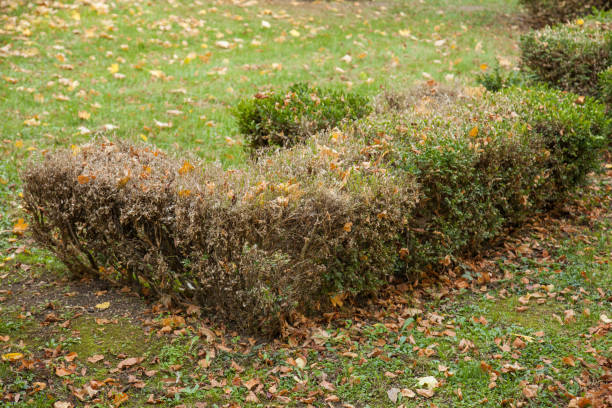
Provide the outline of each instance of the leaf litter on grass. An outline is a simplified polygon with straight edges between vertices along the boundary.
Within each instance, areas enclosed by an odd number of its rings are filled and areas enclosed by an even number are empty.
[[[1,306],[13,311],[0,333],[7,341],[0,344],[2,354],[21,353],[22,358],[1,363],[9,374],[1,381],[2,397],[8,401],[36,401],[39,395],[49,395],[58,402],[139,406],[147,402],[169,406],[257,405],[262,403],[355,406],[375,403],[382,406],[472,406],[476,404],[517,406],[605,406],[609,401],[610,355],[610,274],[611,171],[596,177],[584,193],[565,205],[556,216],[542,215],[520,231],[515,232],[502,244],[479,258],[467,259],[438,277],[388,287],[383,295],[362,305],[349,300],[320,319],[302,317],[294,327],[286,327],[283,339],[272,340],[244,337],[188,305],[179,308],[163,302],[150,305],[140,302],[118,308],[97,309],[100,297],[113,306],[131,292],[113,287],[96,291],[101,296],[71,304],[75,287],[53,292],[54,300],[31,277],[38,272],[11,265],[22,274],[23,285],[13,284]],[[32,288],[39,291],[40,303],[16,302],[14,297],[27,297]],[[19,320],[28,320],[29,326],[18,326]],[[49,320],[49,306],[55,317]],[[87,291],[87,284],[78,288]]]

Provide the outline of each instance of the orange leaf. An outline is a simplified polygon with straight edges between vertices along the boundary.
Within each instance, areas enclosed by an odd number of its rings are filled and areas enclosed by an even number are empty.
[[[28,228],[28,223],[25,222],[23,218],[19,218],[13,227],[13,233],[20,235],[22,235]]]
[[[66,369],[66,368],[59,366],[60,367],[56,367],[55,374],[60,377],[61,377],[73,374],[73,372]]]
[[[475,138],[477,135],[478,137],[479,130],[477,126],[475,126],[470,130],[469,135],[470,137]]]
[[[195,169],[193,165],[187,161],[186,160],[183,164],[183,166],[178,170],[179,174],[183,175],[191,172]]]
[[[129,397],[127,394],[123,393],[117,393],[119,394],[115,394],[113,398],[113,403],[115,406],[116,407],[120,405],[129,399]]]

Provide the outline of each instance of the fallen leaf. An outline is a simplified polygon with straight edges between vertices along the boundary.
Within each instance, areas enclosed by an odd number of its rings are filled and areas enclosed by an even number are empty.
[[[425,386],[426,388],[431,390],[437,387],[439,384],[436,378],[432,376],[425,376],[427,377],[422,377],[417,379],[417,385],[421,387]]]
[[[562,358],[562,362],[566,365],[573,367],[575,367],[575,362],[573,357],[571,356],[567,356]]]
[[[64,356],[64,359],[69,362],[71,362],[79,355],[75,352],[70,352],[70,353]]]
[[[303,358],[301,357],[297,357],[295,361],[298,368],[303,369],[305,368],[306,364],[306,360]]]
[[[534,384],[532,385],[527,385],[523,387],[523,394],[526,398],[531,399],[536,397],[537,395],[538,390],[538,386]]]
[[[126,367],[130,367],[135,365],[141,362],[143,358],[130,357],[132,358],[127,358],[118,363],[117,367],[118,369],[122,369]]]
[[[17,222],[14,225],[12,230],[14,234],[21,235],[28,229],[28,225],[23,218],[18,218]]]
[[[62,377],[73,374],[74,372],[69,370],[64,367],[60,366],[57,366],[55,370],[55,374],[60,377]]]
[[[426,398],[430,398],[433,397],[434,393],[434,390],[426,389],[416,389],[416,392],[417,394]]]
[[[400,389],[396,388],[392,388],[387,391],[388,398],[394,403],[397,402],[398,398],[398,394],[400,393]]]
[[[129,397],[127,394],[123,393],[118,393],[114,395],[113,399],[113,403],[116,408],[118,406],[129,399]]]
[[[104,359],[104,356],[102,355],[94,355],[88,358],[87,357],[87,361],[93,364],[98,362]]]
[[[473,138],[474,138],[478,135],[479,131],[478,127],[476,126],[469,131],[469,136]]]
[[[12,353],[2,354],[2,360],[5,361],[13,362],[16,361],[23,359],[24,355],[21,353],[16,352]]]

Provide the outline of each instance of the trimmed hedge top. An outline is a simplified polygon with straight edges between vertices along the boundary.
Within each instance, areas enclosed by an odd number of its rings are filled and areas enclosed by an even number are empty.
[[[253,98],[243,99],[234,110],[234,114],[237,119],[240,131],[247,139],[250,148],[255,149],[271,146],[278,146],[287,147],[302,141],[310,135],[322,130],[339,126],[342,121],[350,121],[358,119],[370,113],[371,108],[367,97],[358,94],[337,89],[312,87],[303,83],[293,85],[283,92],[277,93],[258,93]]]

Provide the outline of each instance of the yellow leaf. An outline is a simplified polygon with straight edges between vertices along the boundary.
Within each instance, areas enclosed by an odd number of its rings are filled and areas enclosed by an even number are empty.
[[[187,197],[191,195],[191,190],[187,189],[183,189],[185,190],[179,190],[178,194],[180,198],[181,197]]]
[[[292,36],[295,37],[299,37],[300,35],[299,31],[298,31],[294,29],[293,29],[288,33]]]
[[[306,365],[306,361],[304,358],[300,357],[299,357],[295,359],[296,365],[296,366],[301,369],[304,369]]]
[[[410,30],[406,29],[404,30],[399,30],[399,35],[403,37],[410,37],[411,34]]]
[[[339,293],[329,297],[333,307],[341,307],[343,306],[343,302],[346,297],[346,294],[342,293]]]
[[[28,119],[23,122],[25,125],[30,126],[38,126],[40,125],[40,121],[33,117],[33,118]]]
[[[478,137],[479,130],[477,126],[475,126],[470,130],[469,135],[470,137],[475,138],[477,135]]]
[[[86,120],[90,119],[91,115],[89,112],[85,111],[79,111],[78,114],[79,119]]]
[[[119,70],[119,65],[116,63],[115,63],[108,67],[108,71],[112,74],[114,74],[118,72]]]
[[[90,177],[85,175],[79,175],[77,178],[78,183],[81,184],[85,184],[90,181]]]
[[[28,223],[25,222],[23,218],[19,218],[13,227],[13,233],[20,235],[22,235],[28,228]]]
[[[20,360],[25,356],[21,353],[20,353],[14,352],[16,353],[11,353],[3,354],[2,356],[2,360],[12,362]]]
[[[183,175],[191,172],[195,169],[193,165],[187,161],[186,160],[183,164],[183,166],[178,170],[179,174]]]
[[[121,178],[118,180],[118,187],[122,188],[123,187],[128,183],[131,178],[130,176],[126,176]]]
[[[15,147],[18,148],[23,148],[24,144],[22,140],[18,140],[16,141],[15,142]]]
[[[194,60],[197,56],[198,55],[194,52],[190,52],[185,58],[183,61],[183,64],[187,64]]]
[[[109,308],[110,306],[110,302],[107,301],[96,305],[94,306],[99,310],[104,310]]]

